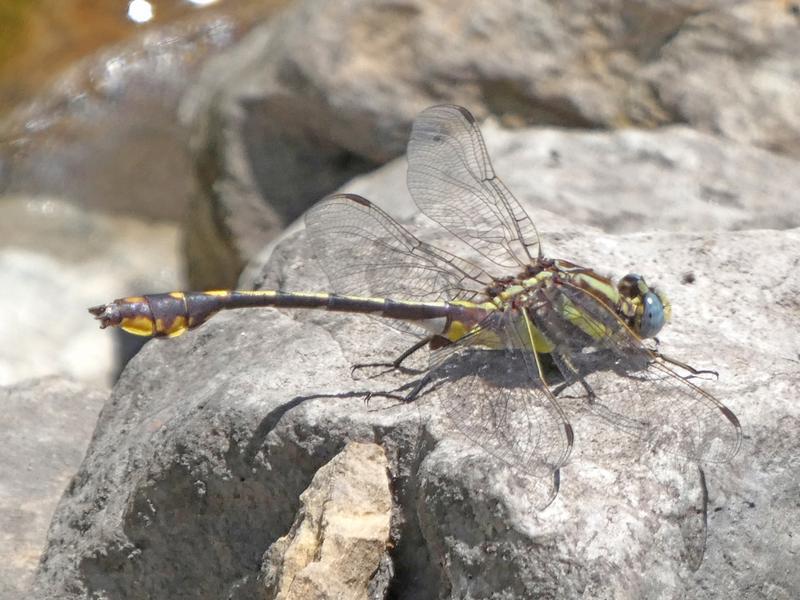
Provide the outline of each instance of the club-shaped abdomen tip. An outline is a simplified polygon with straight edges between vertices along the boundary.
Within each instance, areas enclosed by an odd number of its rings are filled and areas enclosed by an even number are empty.
[[[105,329],[106,327],[119,325],[119,319],[120,321],[119,312],[115,308],[114,302],[109,304],[99,305],[88,308],[88,310],[96,319],[100,321],[100,328]]]
[[[89,312],[100,322],[100,328],[113,327],[119,327],[132,334],[142,336],[152,336],[158,334],[147,297],[141,296],[117,299],[110,303],[89,308]]]
[[[129,297],[118,299],[110,303],[89,308],[89,312],[101,322],[101,328],[118,327],[129,333],[140,336],[175,337],[202,324],[222,308],[230,295],[228,292],[171,292]]]

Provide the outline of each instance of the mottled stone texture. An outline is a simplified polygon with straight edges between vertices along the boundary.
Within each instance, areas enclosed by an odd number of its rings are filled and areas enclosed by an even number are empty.
[[[507,161],[504,170],[537,222],[547,254],[579,260],[613,273],[639,271],[669,293],[675,320],[660,334],[661,350],[695,365],[719,370],[719,381],[698,381],[737,413],[746,433],[741,451],[731,464],[704,466],[704,478],[696,466],[660,452],[647,452],[598,419],[576,418],[573,458],[562,471],[561,492],[545,511],[532,510],[528,488],[446,426],[431,395],[409,406],[377,395],[365,404],[365,391],[391,390],[409,379],[396,373],[376,379],[351,379],[350,365],[394,356],[409,344],[405,337],[365,317],[266,309],[223,315],[182,338],[148,344],[126,369],[103,413],[89,453],[56,512],[37,582],[39,596],[82,598],[92,594],[144,598],[246,598],[261,592],[258,576],[263,554],[293,527],[304,491],[319,469],[352,440],[379,444],[386,450],[395,502],[390,555],[394,572],[389,591],[399,598],[484,597],[743,598],[792,598],[800,587],[793,557],[798,548],[787,523],[797,522],[798,426],[796,403],[800,279],[795,274],[800,248],[799,230],[761,230],[711,233],[657,232],[616,235],[577,226],[531,205],[532,193],[518,184],[523,178],[508,166],[514,163],[493,140],[489,144]],[[304,290],[326,286],[301,233],[280,244],[257,279],[262,286]],[[701,227],[703,204],[687,202],[685,218]],[[428,226],[420,234],[435,241],[438,235]],[[726,185],[738,187],[734,173]]]
[[[201,188],[193,204],[187,241],[190,277],[194,286],[207,287],[233,283],[243,265],[311,204],[347,180],[403,153],[412,118],[427,106],[448,101],[468,107],[479,119],[494,114],[510,125],[542,125],[578,129],[655,128],[672,124],[687,124],[698,131],[800,157],[800,18],[790,9],[793,3],[776,0],[606,0],[501,0],[497,1],[425,0],[303,0],[272,21],[254,30],[243,42],[210,62],[183,104],[184,119],[191,124]],[[727,203],[729,190],[707,189],[708,203]]]
[[[90,440],[96,418],[107,395],[104,391],[90,388],[75,381],[58,377],[47,377],[19,382],[14,385],[0,387],[0,437],[3,441],[0,464],[0,599],[24,598],[33,580],[33,575],[45,544],[48,526],[59,498],[80,464]]]

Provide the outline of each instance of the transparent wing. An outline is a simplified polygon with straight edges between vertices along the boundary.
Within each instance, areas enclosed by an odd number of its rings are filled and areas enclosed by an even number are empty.
[[[534,324],[550,340],[557,344],[551,355],[568,383],[584,396],[590,393],[590,409],[623,431],[640,438],[650,445],[662,447],[668,451],[700,462],[727,462],[737,453],[742,437],[740,424],[733,412],[711,395],[679,374],[657,354],[647,349],[638,337],[617,316],[611,309],[589,291],[565,282],[560,285],[540,290],[538,303],[530,311]]]
[[[524,339],[526,327],[520,314],[515,311],[491,314],[470,333],[456,343],[433,352],[431,375],[437,383],[437,397],[447,419],[448,427],[462,435],[521,475],[540,479],[543,485],[552,481],[554,472],[566,462],[572,446],[573,434],[564,414],[539,373],[536,356]],[[504,344],[502,350],[489,350],[478,346],[496,346]]]
[[[464,108],[452,105],[442,105],[429,108],[422,112],[414,122],[408,148],[408,188],[419,209],[455,236],[473,248],[493,265],[507,269],[516,269],[532,262],[540,254],[538,233],[533,223],[519,203],[496,175],[492,167],[482,136],[473,116]]]
[[[306,232],[311,248],[329,279],[334,291],[338,293],[374,297],[384,297],[413,301],[430,301],[469,300],[479,294],[493,280],[477,266],[419,240],[371,202],[355,194],[341,194],[329,197],[312,207],[305,215]]]

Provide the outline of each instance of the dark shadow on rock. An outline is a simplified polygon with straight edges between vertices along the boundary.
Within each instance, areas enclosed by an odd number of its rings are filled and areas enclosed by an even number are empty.
[[[422,463],[435,446],[436,442],[421,421],[414,436],[414,450],[399,457],[396,472],[392,474],[391,483],[395,506],[392,518],[391,538],[393,543],[390,553],[394,568],[394,576],[387,591],[387,600],[433,599],[438,597],[441,586],[441,574],[421,529],[419,506],[421,501],[419,476]],[[383,431],[375,429],[376,442],[383,445]]]
[[[312,106],[306,106],[301,98],[287,98],[245,103],[246,116],[243,129],[243,141],[247,148],[251,171],[262,195],[286,224],[298,218],[313,202],[336,189],[356,176],[374,170],[380,163],[365,159],[330,141],[329,132],[314,130],[323,121],[312,116],[320,110]]]

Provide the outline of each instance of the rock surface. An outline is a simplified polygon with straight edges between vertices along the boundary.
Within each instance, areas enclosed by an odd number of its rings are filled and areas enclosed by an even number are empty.
[[[800,187],[800,171],[796,160],[680,126],[667,127],[652,131],[631,129],[608,132],[584,132],[550,128],[506,129],[492,119],[481,126],[494,168],[519,199],[536,208],[537,213],[544,209],[559,218],[557,225],[567,230],[584,229],[588,225],[609,233],[627,233],[652,230],[690,231],[697,230],[738,230],[760,228],[789,229],[800,226],[800,213],[796,208],[797,191]],[[417,210],[406,187],[407,159],[402,157],[373,172],[348,182],[341,190],[360,194],[379,203],[400,218],[411,218]]]
[[[186,134],[174,117],[176,101],[203,57],[213,49],[219,49],[220,28],[228,27],[232,36],[232,24],[213,20],[206,24],[151,33],[133,42],[110,48],[78,63],[65,73],[44,93],[12,114],[0,124],[3,142],[0,146],[0,191],[8,195],[55,196],[70,200],[79,206],[155,218],[180,218],[195,184],[191,161],[185,142]]]
[[[220,315],[198,331],[168,342],[148,344],[128,366],[103,412],[92,446],[56,512],[36,584],[38,597],[247,598],[256,596],[262,554],[290,529],[300,506],[299,496],[320,468],[352,440],[381,444],[389,461],[395,500],[391,556],[395,571],[388,593],[397,598],[578,597],[644,598],[793,598],[800,588],[795,562],[798,547],[790,526],[800,518],[796,502],[800,425],[794,394],[799,378],[800,279],[797,275],[800,230],[600,233],[531,204],[541,190],[524,166],[510,161],[499,172],[536,219],[547,255],[573,259],[608,273],[640,272],[670,294],[675,321],[659,335],[662,351],[698,366],[719,370],[719,380],[698,382],[736,412],[746,432],[743,446],[731,464],[696,466],[662,452],[646,452],[602,421],[578,414],[573,420],[576,438],[572,459],[562,471],[561,492],[543,512],[532,509],[532,489],[454,432],[439,410],[435,393],[408,405],[377,394],[365,405],[364,392],[392,390],[409,379],[398,374],[352,380],[349,366],[395,356],[409,344],[404,336],[367,318],[314,312],[263,310]],[[303,290],[326,287],[300,233],[279,245],[258,280],[261,286]],[[709,220],[700,192],[686,203],[684,184],[660,189],[659,206],[685,202],[686,221],[698,227]],[[742,208],[713,223],[721,228],[760,223],[761,201],[744,176]],[[677,162],[675,181],[691,181],[691,162]],[[594,206],[594,189],[575,188],[583,206]],[[423,219],[416,219],[425,238],[440,239]],[[709,141],[677,130],[677,140]]]
[[[301,508],[289,533],[275,542],[266,553],[263,568],[266,591],[265,597],[280,600],[334,600],[340,598],[366,600],[372,580],[386,554],[389,538],[392,501],[387,474],[389,466],[382,448],[375,444],[350,443],[326,465],[320,468],[308,488],[300,496]],[[388,579],[379,584],[385,589],[374,588],[369,597],[383,598]]]
[[[408,406],[378,394],[410,381],[398,374],[353,381],[349,366],[395,356],[410,343],[401,334],[362,317],[269,310],[219,316],[203,329],[168,343],[150,343],[127,370],[102,414],[91,447],[55,513],[32,595],[42,598],[272,598],[260,576],[273,577],[280,548],[305,527],[301,495],[352,440],[380,445],[387,454],[393,499],[389,548],[370,583],[369,598],[578,598],[792,598],[800,596],[797,543],[800,418],[793,393],[800,377],[797,189],[800,128],[797,16],[789,2],[707,0],[662,2],[458,2],[302,0],[210,64],[181,109],[194,134],[194,165],[182,144],[185,129],[169,116],[199,57],[236,37],[229,21],[200,23],[166,45],[163,31],[134,53],[118,48],[79,69],[50,104],[33,106],[0,159],[0,190],[58,191],[88,204],[160,215],[195,194],[188,244],[194,285],[217,287],[233,281],[244,263],[323,194],[403,152],[411,119],[425,106],[450,100],[511,126],[546,125],[515,133],[487,124],[487,141],[498,172],[536,218],[548,255],[570,258],[609,273],[642,272],[670,293],[675,320],[660,336],[663,351],[701,367],[719,369],[720,380],[699,382],[737,412],[746,432],[742,450],[731,464],[696,466],[659,451],[648,452],[607,425],[568,406],[577,439],[572,459],[561,472],[561,493],[544,511],[535,510],[538,490],[454,433],[433,393]],[[163,246],[132,251],[126,225],[86,218],[47,198],[4,203],[0,268],[8,276],[0,339],[13,340],[0,355],[0,383],[56,371],[96,380],[108,374],[111,338],[85,319],[85,306],[161,284],[137,285],[138,274],[165,263]],[[6,473],[0,474],[12,537],[9,595],[24,589],[54,491],[20,476],[42,431],[84,428],[92,410],[45,412],[80,394],[65,383],[17,386],[14,396],[47,403],[7,414],[11,443]],[[327,287],[300,232],[254,260],[244,282],[290,290]],[[405,160],[346,184],[420,227],[427,240],[444,242],[426,219],[415,216],[405,188]],[[35,205],[57,217],[29,228],[25,212]],[[50,462],[64,479],[77,446]],[[81,321],[106,345],[91,351]],[[40,510],[19,517],[31,494]]]
[[[52,377],[0,387],[0,437],[3,441],[2,459],[0,463],[0,571],[0,598],[11,600],[27,596],[40,555],[45,543],[48,525],[59,498],[78,467],[88,445],[97,415],[108,393],[88,388],[76,382],[56,377]]]
[[[800,75],[795,58],[800,52],[799,22],[789,3],[722,0],[647,2],[569,0],[557,4],[541,0],[485,2],[348,0],[341,2],[297,1],[273,21],[255,30],[242,42],[210,63],[184,105],[185,118],[193,123],[196,160],[204,178],[193,208],[188,243],[191,281],[196,288],[232,284],[242,267],[287,224],[314,202],[353,176],[402,153],[412,118],[426,106],[449,101],[468,107],[480,118],[493,113],[513,125],[530,124],[577,128],[655,127],[680,123],[733,140],[800,157]],[[729,197],[712,186],[708,193],[710,202],[726,202]]]

